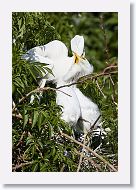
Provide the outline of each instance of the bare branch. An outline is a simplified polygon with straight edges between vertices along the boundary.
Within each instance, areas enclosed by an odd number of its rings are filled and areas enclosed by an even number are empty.
[[[56,88],[47,87],[41,88],[40,89],[39,87],[31,91],[20,99],[18,103],[15,105],[14,103],[14,106],[12,110],[12,112],[16,110],[16,106],[21,103],[28,97],[32,94],[36,92],[47,91],[47,90],[58,91],[64,93],[66,95],[71,97],[72,96],[64,92],[63,91]]]
[[[63,162],[62,168],[61,166],[60,172],[63,172],[65,168],[65,164]]]
[[[59,89],[64,87],[68,87],[73,85],[82,84],[86,81],[89,80],[93,80],[99,78],[97,77],[101,77],[104,76],[118,73],[118,71],[104,72],[105,71],[102,72],[97,74],[97,73],[86,75],[82,77],[79,79],[78,80],[78,81],[73,83],[67,84],[56,88]]]
[[[17,148],[21,143],[25,134],[26,134],[26,131],[24,131],[21,136],[17,145],[16,144]]]
[[[64,133],[60,130],[60,135],[65,137],[70,140],[71,140],[77,144],[81,146],[85,149],[92,153],[93,155],[102,161],[106,164],[108,164],[106,165],[114,171],[117,172],[117,171],[114,167],[113,165],[112,165],[101,156],[97,153],[95,152],[90,148],[79,142],[72,137],[71,137],[68,135]],[[11,115],[14,116],[20,119],[23,119],[23,117],[19,115],[13,114]],[[98,119],[100,117],[99,115]]]
[[[80,170],[83,158],[84,148],[82,148],[82,154],[80,156],[79,162],[77,170],[78,173]],[[86,142],[86,135],[85,135],[83,143],[84,146]]]
[[[21,114],[12,114],[12,116],[22,120],[23,118]],[[30,118],[28,121],[29,124],[32,124],[32,120]]]
[[[76,150],[75,149],[75,153],[81,156],[82,155],[84,159],[88,160],[92,165],[93,166],[95,167],[97,171],[102,171],[100,166],[91,158],[86,156],[82,153],[81,153]]]
[[[96,124],[99,120],[101,117],[101,115],[98,116],[98,117],[92,125],[91,128],[91,130],[94,129],[94,128]]]
[[[81,84],[88,80],[98,79],[96,78],[101,77],[107,75],[115,74],[119,71],[114,70],[116,71],[112,71],[106,72],[105,71],[110,69],[117,68],[117,66],[113,65],[111,65],[107,67],[100,73],[96,73],[84,76],[78,79],[78,81],[70,84],[68,84],[55,88],[48,87],[40,88],[39,87],[31,91],[27,94],[21,98],[17,104],[14,103],[14,105],[12,111],[13,113],[16,109],[17,105],[21,103],[28,97],[33,93],[38,92],[50,90],[55,91],[59,91],[71,97],[72,96],[66,93],[59,89],[66,87],[69,87],[73,85]]]
[[[101,156],[97,153],[95,152],[90,148],[79,142],[72,137],[70,137],[70,136],[66,134],[61,131],[60,132],[61,136],[63,136],[72,141],[81,146],[90,152],[96,157],[103,162],[110,168],[115,172],[117,172],[117,170],[118,169],[114,168],[115,167],[111,164]]]
[[[15,170],[21,168],[25,166],[34,164],[36,162],[34,161],[30,162],[22,163],[18,165],[17,165],[14,167],[12,167],[12,170]]]
[[[110,70],[113,69],[111,70],[115,69],[114,70],[118,68],[118,66],[113,64],[110,65],[103,70],[103,72],[107,72],[107,70]]]
[[[103,95],[104,99],[106,99],[106,97],[103,92],[99,85],[98,81],[96,79],[96,84],[98,88],[102,95]]]

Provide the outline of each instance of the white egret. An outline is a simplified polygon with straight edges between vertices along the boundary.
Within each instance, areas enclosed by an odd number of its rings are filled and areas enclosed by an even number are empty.
[[[89,74],[93,72],[93,67],[88,61],[85,57],[84,46],[84,40],[83,36],[76,35],[71,41],[71,49],[74,55],[71,57],[68,56],[68,50],[64,43],[60,42],[62,41],[55,40],[43,46],[39,46],[32,49],[27,52],[23,57],[23,58],[32,62],[36,62],[47,63],[49,68],[52,69],[54,76],[48,73],[42,78],[40,83],[40,87],[44,87],[46,81],[52,81],[57,84],[57,87],[64,85],[66,85],[70,83],[75,82],[81,77],[85,75]],[[98,106],[94,103],[88,98],[84,96],[80,90],[76,86],[64,87],[60,90],[70,95],[70,97],[61,92],[57,91],[56,102],[57,104],[62,106],[62,119],[71,124],[76,126],[79,119],[80,118],[84,119],[83,123],[84,132],[87,132],[91,127],[90,123],[93,124],[96,120],[100,113]],[[97,125],[100,123],[98,122],[95,124]],[[85,122],[86,119],[89,122]]]
[[[95,128],[97,128],[97,133],[100,134],[101,129],[96,127],[101,127],[101,119],[97,120],[98,119],[100,115],[100,111],[97,105],[90,99],[85,96],[75,85],[75,86],[74,90],[80,103],[81,114],[81,118],[84,120],[79,120],[81,121],[77,123],[80,125],[83,125],[84,133],[88,133],[88,132],[93,124],[95,123],[94,129]],[[78,67],[82,67],[82,70],[80,75],[85,76],[83,75],[91,74],[93,71],[93,66],[89,63],[85,57],[84,46],[84,40],[82,36],[81,37],[77,35],[71,40],[71,48],[76,58]],[[75,76],[74,80],[75,83],[78,79],[78,76],[77,79]],[[76,66],[73,66],[73,70],[74,68]],[[77,76],[76,74],[74,75]]]
[[[66,76],[72,65],[74,61],[75,57],[68,57],[68,50],[65,45],[61,41],[55,40],[43,46],[39,46],[31,49],[24,55],[21,57],[32,62],[36,62],[47,63],[49,68],[52,69],[54,76],[48,73],[45,77],[44,75],[39,84],[40,88],[44,87],[46,81],[52,81],[57,84],[57,87],[67,84],[68,83],[64,81],[63,77]],[[61,106],[62,106],[62,119],[69,123],[70,125],[75,126],[81,114],[79,102],[73,89],[73,87],[65,87],[60,89],[63,92],[57,91],[56,92],[56,103]],[[34,100],[34,96],[31,96],[31,104]]]
[[[43,81],[53,81],[57,83],[57,81],[61,79],[67,83],[79,78],[80,77],[93,72],[93,66],[84,58],[83,54],[84,42],[84,38],[81,36],[76,35],[71,41],[71,47],[73,52],[73,56],[71,57],[68,56],[68,50],[64,43],[60,42],[62,41],[56,40],[52,41],[47,44],[42,46],[38,46],[31,49],[25,54],[21,57],[24,59],[33,62],[38,62],[48,64],[48,67],[53,70],[52,71],[54,75],[48,74],[47,73],[46,78],[43,73]],[[42,84],[43,87],[46,84]],[[81,62],[80,63],[80,64],[77,63]]]

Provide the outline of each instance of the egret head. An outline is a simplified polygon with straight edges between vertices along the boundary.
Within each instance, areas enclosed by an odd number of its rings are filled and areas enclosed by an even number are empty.
[[[77,53],[73,52],[74,60],[74,64],[78,64],[79,62],[83,62],[87,59],[85,57],[85,53],[84,51],[80,57]]]
[[[74,59],[74,63],[77,64],[81,62],[84,62],[85,59],[86,61],[85,56],[84,44],[84,40],[83,36],[76,35],[71,41],[71,49],[73,53]]]
[[[89,63],[89,62],[85,57],[84,44],[84,40],[83,36],[76,35],[71,41],[71,49],[73,53],[73,55],[70,68],[67,71],[65,75],[64,77],[63,75],[63,81],[71,83],[69,82],[73,81],[71,82],[75,82],[81,77],[87,75],[93,72],[93,65]]]

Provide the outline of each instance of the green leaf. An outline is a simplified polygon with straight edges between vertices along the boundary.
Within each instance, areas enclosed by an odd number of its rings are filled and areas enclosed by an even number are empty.
[[[47,164],[41,164],[40,167],[40,172],[45,172],[47,169]]]
[[[35,64],[31,63],[32,65],[31,64],[32,70],[33,72],[36,77],[43,77],[43,72],[42,74],[41,68],[38,67],[38,65],[33,65]]]
[[[14,84],[12,82],[12,96],[15,92],[15,88],[16,89]]]
[[[36,77],[32,69],[33,68],[29,66],[31,65],[27,65],[27,67],[31,75],[35,81],[37,81]]]
[[[32,168],[32,172],[36,172],[38,169],[39,163],[35,163],[37,164],[34,164]]]
[[[45,68],[46,68],[44,64],[44,66],[42,65],[37,64],[36,66],[35,64],[35,67],[39,73],[40,76],[42,77],[47,74],[47,72]]]
[[[54,77],[54,75],[51,69],[47,67],[44,68],[49,72],[47,73],[49,73],[53,75]]]
[[[53,127],[48,121],[49,125],[49,138],[53,137],[54,136],[54,132]]]
[[[32,127],[33,128],[37,122],[38,117],[39,113],[38,111],[34,110],[33,116]]]
[[[38,118],[38,122],[37,123],[39,131],[41,130],[42,123],[44,116],[43,117],[43,112],[40,112]]]
[[[58,154],[56,154],[53,160],[54,163],[58,158]]]
[[[14,84],[15,85],[24,89],[25,86],[24,85],[23,81],[18,77],[16,77],[13,82]]]
[[[32,159],[34,155],[36,150],[35,146],[33,146],[31,150],[32,154]]]
[[[32,136],[28,136],[26,140],[26,145],[31,144],[29,143],[34,143],[34,137]]]
[[[51,153],[52,156],[54,156],[56,152],[55,146],[54,148],[53,146]]]
[[[22,18],[18,20],[18,24],[20,30],[21,27],[22,21]]]
[[[34,143],[34,139],[30,139],[26,140],[26,145],[33,144]]]
[[[23,119],[23,129],[24,129],[29,119],[29,115],[27,114],[26,114]]]
[[[43,149],[43,145],[41,141],[39,140],[37,141],[41,149]]]
[[[43,111],[42,113],[46,119],[48,116],[48,115],[47,111]]]
[[[29,119],[29,114],[28,116],[27,111],[24,106],[23,111],[23,129],[24,129]]]

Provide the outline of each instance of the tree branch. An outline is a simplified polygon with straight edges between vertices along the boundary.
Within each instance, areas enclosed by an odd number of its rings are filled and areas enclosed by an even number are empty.
[[[72,141],[81,146],[90,152],[96,157],[103,162],[110,168],[115,172],[117,172],[117,170],[118,169],[114,168],[115,167],[111,164],[101,156],[97,153],[95,152],[90,148],[79,142],[72,137],[70,137],[70,136],[66,134],[61,131],[60,132],[61,136],[63,136]]]
[[[118,73],[119,72],[115,70],[115,71],[106,72],[103,70],[102,72],[98,73],[91,74],[83,76],[84,77],[79,78],[77,82],[72,83],[57,87],[56,89],[59,89],[65,87],[69,87],[73,85],[82,84],[86,81],[89,80],[93,80],[99,78],[97,77],[101,77],[104,76]],[[112,64],[110,67],[110,69],[115,68]],[[116,67],[117,69],[117,66]]]
[[[92,154],[100,160],[102,161],[110,168],[114,171],[117,172],[117,171],[112,164],[111,164],[107,161],[101,156],[94,151],[90,148],[79,142],[72,137],[71,137],[68,135],[64,133],[60,130],[60,135],[65,137],[70,140],[71,140],[77,144],[81,146],[85,149],[92,153]],[[13,114],[11,115],[14,116],[20,119],[23,119],[23,117],[19,115]],[[101,117],[99,116],[97,120]],[[28,122],[33,123],[31,121]]]
[[[89,161],[92,165],[93,166],[95,167],[97,171],[102,171],[100,166],[96,163],[95,162],[92,158],[86,156],[82,153],[81,153],[76,150],[75,149],[75,153],[81,156],[81,154],[83,158]]]
[[[39,88],[39,87],[31,91],[20,99],[18,103],[15,105],[14,106],[12,110],[13,113],[16,109],[17,105],[19,105],[21,103],[28,97],[33,93],[38,92],[50,90],[54,91],[58,91],[64,93],[66,95],[71,97],[72,96],[64,92],[63,91],[56,88],[47,87],[41,88]]]
[[[21,114],[12,114],[12,117],[15,117],[22,120],[23,118]],[[29,124],[32,124],[32,120],[30,119],[28,120]]]
[[[103,92],[102,89],[101,89],[99,84],[97,80],[96,79],[96,84],[98,89],[101,93],[103,96],[105,100],[106,98],[106,97]]]
[[[12,170],[15,170],[21,168],[25,166],[34,164],[36,162],[34,161],[30,162],[29,162],[18,164],[20,165],[15,165],[15,167],[12,167]]]
[[[78,79],[78,81],[73,83],[68,84],[55,88],[48,87],[40,88],[39,87],[31,91],[27,94],[21,98],[17,104],[14,104],[12,111],[13,113],[16,109],[17,105],[21,103],[28,97],[33,93],[36,92],[38,92],[50,90],[55,91],[59,91],[71,97],[72,96],[66,93],[59,89],[66,87],[69,87],[73,85],[81,84],[88,80],[98,79],[96,78],[108,75],[115,74],[119,71],[113,71],[105,72],[106,70],[113,69],[117,68],[117,66],[113,65],[111,65],[107,67],[102,71],[103,72],[97,73],[86,75]]]
[[[82,153],[80,155],[79,164],[78,165],[77,172],[81,171],[80,170],[83,158],[84,148],[82,148]],[[85,145],[86,141],[86,134],[83,141],[83,145]]]

